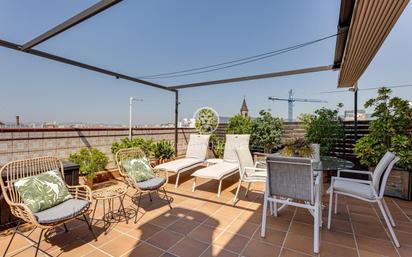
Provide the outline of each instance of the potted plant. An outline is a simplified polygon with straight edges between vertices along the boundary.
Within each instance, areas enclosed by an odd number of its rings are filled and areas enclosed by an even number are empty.
[[[130,140],[128,137],[121,139],[120,142],[114,142],[111,147],[111,151],[114,156],[116,154],[118,150],[126,148],[138,147],[139,148],[144,152],[146,156],[151,157],[153,156],[153,144],[154,144],[152,139],[146,139],[137,137]]]
[[[339,110],[343,105],[339,103],[337,109],[329,109],[324,107],[316,110],[314,114],[304,114],[299,117],[302,123],[302,127],[306,130],[305,138],[310,142],[315,144],[319,144],[320,148],[320,155],[332,155],[337,143],[343,138],[344,134],[344,129],[343,122],[339,116],[338,117]]]
[[[362,164],[371,168],[375,167],[384,154],[388,151],[394,152],[400,159],[395,168],[391,173],[388,179],[386,194],[389,195],[411,200],[412,196],[412,179],[411,175],[412,167],[412,134],[411,130],[412,122],[412,108],[407,100],[391,96],[391,89],[383,87],[378,90],[378,96],[369,100],[364,104],[365,108],[374,108],[372,115],[373,119],[369,124],[369,134],[363,137],[356,142],[354,149],[356,155]]]
[[[262,109],[259,113],[260,117],[254,119],[251,123],[251,141],[254,148],[263,149],[264,153],[271,153],[274,148],[280,145],[283,132],[283,120],[280,118],[274,117],[268,112]]]
[[[169,160],[173,157],[175,153],[175,149],[174,148],[170,142],[165,140],[161,140],[153,145],[153,152],[154,156],[158,161],[159,164]]]
[[[93,178],[96,177],[96,173],[104,169],[108,163],[108,159],[106,155],[97,149],[91,148],[92,149],[85,148],[81,148],[78,153],[70,154],[68,160],[72,162],[80,165],[80,173],[85,176],[86,180],[86,184],[91,188],[93,187]]]
[[[306,140],[303,138],[294,138],[296,139],[292,139],[285,142],[284,147],[280,152],[281,156],[295,157],[299,157],[312,158],[314,154],[314,150],[310,142]]]
[[[250,117],[246,117],[239,114],[232,117],[228,120],[228,124],[226,130],[226,134],[251,134],[252,128],[252,121]]]

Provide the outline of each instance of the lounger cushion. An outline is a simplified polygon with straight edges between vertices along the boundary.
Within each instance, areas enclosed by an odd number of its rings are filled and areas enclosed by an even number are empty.
[[[223,177],[229,174],[233,173],[237,171],[239,166],[238,163],[226,162],[225,160],[224,162],[209,166],[210,167],[203,168],[198,170],[192,174],[192,176],[206,178],[221,180]]]
[[[333,185],[333,190],[345,193],[347,193],[362,197],[368,199],[373,199],[374,197],[372,189],[370,185],[360,183],[356,182],[337,180],[336,179]]]
[[[154,190],[159,188],[165,184],[166,180],[165,178],[157,177],[141,182],[137,183],[137,187],[142,190]]]
[[[70,219],[80,214],[88,208],[90,204],[88,201],[79,199],[69,199],[51,208],[35,213],[34,214],[37,220],[41,224],[49,224]]]
[[[201,135],[191,134],[190,137],[186,152],[186,158],[196,158],[201,160],[205,160],[206,159],[209,142],[210,135]]]
[[[161,164],[155,167],[154,169],[165,170],[172,172],[177,172],[183,169],[187,168],[191,166],[197,165],[203,163],[203,160],[196,158],[181,158],[183,159],[178,159],[173,161]]]

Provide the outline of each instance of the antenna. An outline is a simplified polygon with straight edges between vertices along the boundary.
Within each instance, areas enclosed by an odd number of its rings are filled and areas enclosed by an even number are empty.
[[[289,91],[289,97],[286,99],[287,98],[268,97],[268,100],[275,101],[287,101],[288,103],[288,121],[291,122],[293,121],[293,112],[294,102],[302,102],[321,103],[327,103],[327,101],[315,99],[293,98],[294,93],[292,88]]]

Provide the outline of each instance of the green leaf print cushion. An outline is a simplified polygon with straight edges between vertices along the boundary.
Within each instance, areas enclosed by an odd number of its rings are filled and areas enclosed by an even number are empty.
[[[58,170],[53,170],[34,176],[18,179],[14,184],[19,194],[23,201],[33,213],[34,213],[53,207],[68,199],[72,198],[72,197],[67,188],[65,183],[62,178]]]
[[[151,179],[155,177],[155,174],[150,166],[147,158],[140,158],[138,159],[125,160],[121,162],[121,163],[123,167],[126,171],[128,176],[132,178],[135,182],[140,182],[145,181]]]

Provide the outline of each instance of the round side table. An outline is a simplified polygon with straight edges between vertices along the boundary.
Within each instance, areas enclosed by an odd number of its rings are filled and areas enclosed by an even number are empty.
[[[117,212],[122,213],[126,221],[126,225],[128,222],[128,216],[125,210],[123,203],[123,199],[127,192],[127,187],[124,185],[115,185],[96,190],[92,192],[92,196],[95,201],[95,207],[93,211],[92,217],[92,221],[93,221],[97,207],[98,202],[102,199],[103,205],[103,215],[104,227],[111,222],[106,218],[110,214],[112,219],[114,219],[114,203],[115,199],[119,199],[120,204],[119,208]],[[106,212],[106,201],[108,206],[108,212]],[[120,221],[120,214],[119,219]]]

